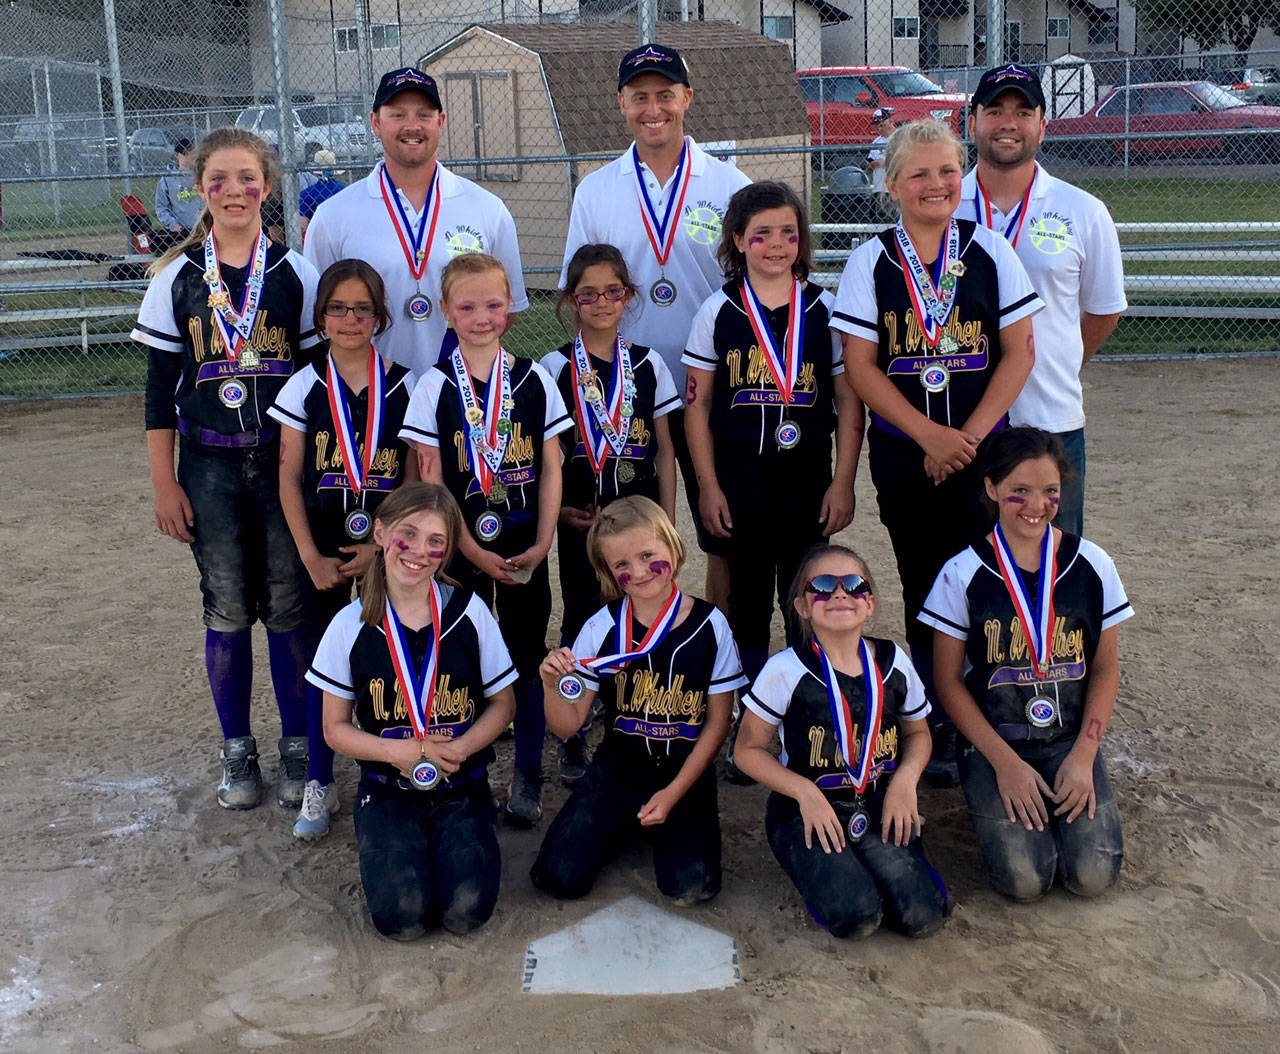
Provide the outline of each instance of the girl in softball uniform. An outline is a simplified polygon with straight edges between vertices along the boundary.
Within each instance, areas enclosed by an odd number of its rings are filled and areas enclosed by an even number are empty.
[[[795,192],[782,183],[757,183],[738,190],[729,201],[719,253],[728,282],[697,311],[683,360],[688,368],[686,432],[699,483],[701,528],[727,556],[729,575],[728,621],[741,650],[745,674],[754,679],[767,659],[775,594],[780,606],[803,555],[815,542],[846,527],[853,517],[853,479],[862,431],[861,407],[841,375],[844,369],[840,346],[828,327],[834,298],[807,279],[812,264],[807,212]],[[832,434],[836,436],[834,473],[832,463]]]
[[[351,601],[351,586],[368,572],[377,546],[372,541],[373,516],[382,500],[400,483],[417,479],[417,462],[399,436],[414,380],[406,368],[384,361],[371,342],[389,323],[383,283],[375,270],[361,260],[335,262],[321,277],[316,300],[316,326],[329,340],[326,359],[304,368],[290,379],[268,413],[281,424],[280,494],[282,507],[310,581],[305,601],[308,647],[311,655],[332,618]],[[309,758],[308,780],[294,834],[303,839],[323,838],[339,805],[333,777],[333,753],[322,736],[322,692],[310,684],[306,693]]]
[[[301,804],[307,771],[305,688],[306,650],[303,603],[307,579],[281,508],[278,487],[279,429],[266,413],[287,380],[319,341],[314,322],[315,269],[298,254],[269,240],[262,228],[260,204],[280,175],[271,148],[259,137],[233,127],[212,131],[195,150],[193,170],[206,209],[190,236],[157,261],[131,337],[150,348],[146,401],[146,422],[158,530],[190,545],[200,572],[206,630],[206,668],[224,739],[217,801],[226,808],[245,809],[259,805],[263,789],[256,741],[249,726],[253,660],[249,627],[259,618],[266,626],[271,675],[282,724],[276,797],[281,807]]]
[[[684,595],[676,581],[684,560],[684,545],[666,513],[648,498],[633,496],[619,499],[598,512],[588,534],[588,551],[608,603],[587,620],[572,647],[553,650],[540,667],[548,723],[555,734],[568,737],[581,727],[597,695],[604,705],[606,731],[587,771],[548,830],[530,876],[537,887],[559,898],[585,897],[607,863],[645,831],[652,832],[656,881],[663,894],[685,904],[714,898],[721,886],[721,842],[713,762],[728,732],[734,690],[746,683],[726,618],[709,602]]]
[[[946,887],[926,859],[921,842],[917,784],[930,755],[931,738],[925,718],[930,710],[922,684],[905,651],[895,643],[863,634],[876,609],[875,587],[864,561],[848,548],[836,545],[815,548],[800,566],[790,594],[800,629],[798,643],[771,658],[744,697],[745,712],[737,744],[737,765],[772,791],[766,807],[765,829],[774,854],[804,898],[813,917],[836,937],[870,934],[882,923],[909,936],[924,936],[940,928],[949,911]],[[778,758],[768,748],[776,728],[782,742]]]
[[[553,539],[561,501],[561,449],[550,440],[571,426],[571,419],[551,378],[538,364],[506,353],[501,344],[511,305],[510,286],[503,265],[491,256],[475,253],[456,257],[443,270],[441,307],[450,325],[439,362],[418,379],[400,436],[416,446],[421,478],[445,485],[462,509],[464,528],[450,574],[487,601],[495,599],[498,619],[520,675],[516,689],[515,768],[505,818],[516,826],[532,826],[541,816],[542,756],[546,730],[538,668],[545,651],[551,603],[547,558]]]
[[[1018,426],[987,439],[979,458],[985,494],[997,511],[994,530],[946,562],[918,617],[935,634],[935,678],[939,697],[965,742],[959,758],[960,778],[993,888],[1017,901],[1042,897],[1058,876],[1072,893],[1092,897],[1114,886],[1123,860],[1123,838],[1118,809],[1100,748],[1117,700],[1119,681],[1118,624],[1134,614],[1110,556],[1093,543],[1052,527],[1070,464],[1059,438],[1039,429]]]
[[[464,529],[457,504],[442,486],[414,482],[401,487],[383,501],[374,517],[373,540],[377,548],[360,597],[340,612],[324,634],[307,679],[324,693],[324,734],[333,749],[358,760],[362,772],[354,812],[362,886],[373,924],[383,936],[408,941],[439,925],[455,933],[466,933],[491,916],[499,890],[500,857],[486,767],[494,759],[492,744],[515,712],[511,686],[517,675],[492,614],[481,599],[454,584],[443,572]]]

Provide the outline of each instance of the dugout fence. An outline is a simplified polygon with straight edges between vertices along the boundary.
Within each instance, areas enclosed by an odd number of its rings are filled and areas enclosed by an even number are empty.
[[[755,178],[783,178],[803,188],[812,206],[821,281],[832,283],[852,242],[884,220],[864,191],[845,192],[836,172],[866,160],[871,101],[959,122],[978,74],[989,64],[1011,59],[1040,65],[1054,120],[1120,117],[1092,130],[1052,124],[1045,166],[1102,197],[1121,226],[1131,309],[1103,353],[1256,352],[1280,350],[1280,170],[1280,40],[1263,24],[1246,40],[1226,0],[1221,14],[1178,25],[1186,6],[1162,0],[1004,0],[988,5],[982,0],[518,0],[229,0],[200,6],[169,0],[14,0],[0,71],[0,398],[141,389],[146,356],[126,339],[147,263],[120,202],[132,194],[155,217],[155,194],[178,135],[196,139],[213,127],[238,122],[278,144],[288,175],[282,198],[286,238],[299,245],[298,184],[321,172],[317,152],[332,151],[342,180],[360,179],[377,160],[379,145],[367,128],[368,101],[380,73],[401,64],[428,68],[443,85],[450,123],[441,154],[448,164],[502,196],[516,217],[533,304],[511,335],[514,349],[537,356],[565,339],[550,308],[573,186],[627,141],[607,68],[652,19],[658,35],[690,53],[695,98],[688,130]],[[585,34],[599,41],[599,59],[573,61],[570,47]]]

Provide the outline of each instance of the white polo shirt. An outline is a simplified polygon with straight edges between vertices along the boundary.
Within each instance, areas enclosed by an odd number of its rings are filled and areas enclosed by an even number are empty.
[[[1027,212],[1015,250],[1046,307],[1033,317],[1036,357],[1032,373],[1009,413],[1014,425],[1031,425],[1059,434],[1084,427],[1085,418],[1080,372],[1084,355],[1080,321],[1082,313],[1105,315],[1124,311],[1127,307],[1118,233],[1106,207],[1098,198],[1038,167]],[[957,217],[982,222],[977,213],[975,170],[965,175]],[[992,204],[992,219],[998,231],[1003,231],[1008,219]]]
[[[427,320],[417,323],[408,316],[405,304],[418,290],[381,193],[381,161],[367,178],[346,188],[320,205],[306,232],[304,255],[321,273],[334,262],[347,258],[363,259],[377,270],[385,283],[392,326],[374,341],[381,354],[421,375],[436,362],[447,325],[439,308],[442,270],[453,257],[470,252],[488,252],[503,263],[511,285],[514,312],[528,308],[515,225],[510,212],[497,196],[440,165],[439,190],[442,196],[438,224],[421,287],[434,308]],[[402,191],[397,191],[410,223],[415,226],[421,218]]]
[[[734,192],[753,181],[734,166],[710,156],[688,136],[691,176],[675,240],[667,265],[660,269],[642,220],[631,150],[583,179],[575,192],[560,283],[563,288],[569,261],[580,245],[596,243],[612,244],[620,250],[629,267],[632,280],[641,289],[634,308],[624,314],[620,329],[625,339],[657,350],[669,369],[683,399],[685,368],[680,361],[696,310],[723,282],[722,270],[716,257],[726,205]],[[654,210],[660,218],[675,187],[675,174],[662,186],[647,165],[640,165]],[[675,301],[660,307],[650,299],[650,287],[663,275],[676,287]]]

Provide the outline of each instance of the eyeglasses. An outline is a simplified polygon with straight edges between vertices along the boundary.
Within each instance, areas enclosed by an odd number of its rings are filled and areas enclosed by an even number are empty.
[[[603,290],[598,291],[589,289],[574,293],[574,299],[581,306],[589,306],[595,303],[602,297],[607,301],[616,303],[625,299],[629,291],[625,286],[611,286]]]
[[[831,574],[820,574],[809,580],[805,587],[806,592],[822,596],[830,596],[834,594],[837,586],[842,587],[845,593],[851,597],[869,597],[872,593],[871,584],[856,574],[848,574],[839,576]]]
[[[376,307],[371,304],[346,305],[340,302],[331,301],[325,304],[323,311],[325,317],[337,319],[345,318],[349,312],[354,315],[357,320],[370,320],[376,318],[378,313]]]

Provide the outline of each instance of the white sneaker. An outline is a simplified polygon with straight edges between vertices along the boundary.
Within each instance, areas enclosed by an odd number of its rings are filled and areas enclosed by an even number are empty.
[[[293,828],[294,837],[305,840],[317,840],[329,834],[330,817],[339,811],[340,805],[336,784],[333,783],[323,786],[316,780],[310,780],[306,784],[299,816]]]

